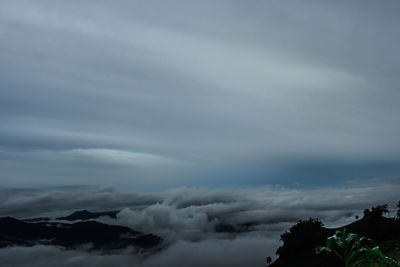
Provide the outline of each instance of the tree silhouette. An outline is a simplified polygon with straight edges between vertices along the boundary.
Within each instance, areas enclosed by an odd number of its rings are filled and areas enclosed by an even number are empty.
[[[378,220],[383,217],[384,212],[385,213],[389,213],[388,206],[389,205],[385,204],[383,205],[379,205],[375,207],[372,207],[371,210],[367,209],[364,210],[364,217],[369,220]]]
[[[324,233],[323,226],[322,222],[318,219],[309,218],[308,220],[301,220],[296,224],[291,227],[288,232],[283,233],[281,236],[281,241],[283,241],[283,245],[277,249],[276,255],[277,253],[279,256],[286,255],[293,253],[299,253],[299,248],[305,248],[310,250],[309,253],[314,253],[313,248],[325,239]]]
[[[267,265],[271,264],[272,260],[272,258],[271,257],[267,257],[266,260]]]
[[[400,218],[400,201],[399,199],[397,206],[399,209],[397,211],[397,216],[399,220]]]

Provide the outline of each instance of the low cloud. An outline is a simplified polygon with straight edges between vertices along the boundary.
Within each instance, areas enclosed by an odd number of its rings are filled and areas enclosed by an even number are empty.
[[[398,200],[398,193],[400,189],[399,178],[378,181],[370,180],[362,185],[355,183],[348,184],[347,188],[332,188],[309,190],[297,190],[275,187],[267,187],[248,190],[210,190],[206,188],[180,188],[157,193],[145,193],[121,192],[111,188],[98,189],[89,187],[62,187],[43,189],[1,189],[0,216],[14,216],[21,218],[36,216],[56,216],[80,209],[95,211],[120,209],[116,219],[102,216],[99,220],[105,223],[128,226],[139,231],[156,234],[164,238],[166,248],[150,257],[134,256],[128,251],[124,251],[117,255],[99,255],[83,251],[66,251],[59,248],[38,246],[31,248],[6,248],[0,250],[1,258],[11,266],[43,266],[43,259],[47,266],[53,262],[63,262],[64,266],[84,266],[89,262],[100,262],[96,266],[121,266],[132,264],[145,267],[156,266],[241,266],[249,265],[262,267],[266,256],[273,256],[280,243],[278,236],[299,220],[310,217],[319,218],[329,227],[339,226],[354,220],[354,215],[362,215],[363,209],[376,205],[387,203],[393,208]]]
[[[32,247],[12,247],[0,249],[0,256],[2,266],[35,267],[52,266],[69,267],[88,266],[105,267],[118,266],[125,267],[132,266],[137,260],[134,256],[126,254],[110,255],[98,255],[82,251],[71,251],[65,250],[52,246],[36,246]]]
[[[51,266],[70,267],[92,266],[101,267],[129,267],[133,266],[144,267],[175,266],[188,267],[219,266],[223,267],[260,266],[265,266],[265,257],[266,253],[275,248],[278,242],[261,237],[248,237],[231,240],[208,240],[194,243],[192,242],[180,241],[172,245],[166,250],[145,259],[132,254],[127,251],[120,254],[106,255],[91,253],[85,251],[67,250],[51,246],[37,246],[28,248],[24,247],[13,247],[0,249],[0,257],[4,266],[33,267]]]

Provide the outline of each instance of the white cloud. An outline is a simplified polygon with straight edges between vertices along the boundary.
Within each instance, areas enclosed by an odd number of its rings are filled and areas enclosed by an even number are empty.
[[[90,149],[75,149],[58,152],[69,156],[86,157],[92,158],[100,161],[104,161],[110,163],[122,164],[145,165],[152,166],[160,164],[167,164],[173,161],[173,160],[161,156],[144,153],[135,152],[109,149],[94,148]]]
[[[139,231],[156,234],[164,238],[167,245],[165,249],[147,258],[138,255],[134,256],[131,251],[122,251],[118,254],[106,255],[91,253],[83,250],[67,251],[55,247],[11,248],[0,249],[0,257],[7,266],[41,266],[46,262],[68,267],[85,265],[89,262],[95,263],[99,266],[127,266],[131,263],[141,267],[164,266],[240,266],[250,265],[262,267],[266,256],[274,256],[276,248],[280,245],[279,236],[298,220],[317,216],[329,227],[341,226],[354,220],[355,215],[362,215],[363,210],[372,206],[388,203],[393,211],[398,200],[398,193],[400,189],[399,179],[388,179],[384,181],[370,181],[363,184],[351,184],[346,188],[307,190],[294,190],[283,188],[261,188],[250,190],[211,190],[204,188],[179,188],[159,193],[123,193],[110,188],[96,189],[85,187],[64,187],[44,189],[1,189],[0,216],[10,215],[23,218],[50,215],[56,217],[83,208],[93,211],[100,211],[122,209],[115,219],[100,217],[102,222],[127,226]],[[244,232],[218,232],[215,227],[222,224],[236,227]]]
[[[31,267],[53,266],[68,267],[92,266],[105,267],[126,267],[130,266],[145,267],[177,266],[184,267],[211,267],[215,266],[224,267],[237,267],[245,266],[249,264],[253,266],[265,266],[265,253],[273,248],[277,242],[261,237],[251,237],[239,238],[231,240],[210,240],[198,242],[189,242],[181,241],[174,244],[169,248],[144,259],[140,256],[134,255],[129,251],[123,251],[119,254],[111,254],[105,255],[75,250],[64,250],[56,247],[48,246],[20,247],[13,247],[0,249],[0,256],[2,260],[0,266]]]

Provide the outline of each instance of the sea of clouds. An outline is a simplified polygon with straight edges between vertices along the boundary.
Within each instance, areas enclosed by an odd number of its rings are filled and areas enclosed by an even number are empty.
[[[121,210],[115,219],[108,217],[102,217],[97,220],[106,223],[127,226],[138,231],[155,234],[164,238],[163,249],[148,255],[137,255],[131,248],[111,253],[93,252],[83,248],[79,250],[67,250],[54,246],[14,247],[0,249],[1,266],[59,266],[63,267],[84,266],[138,266],[142,267],[161,266],[264,266],[266,256],[275,256],[275,251],[280,244],[279,236],[300,219],[319,218],[329,227],[339,226],[353,221],[356,215],[361,216],[364,209],[376,205],[388,203],[394,212],[396,203],[399,199],[400,181],[397,177],[392,179],[369,181],[363,184],[353,183],[344,188],[334,188],[297,190],[281,187],[265,187],[254,189],[213,190],[205,188],[179,188],[162,192],[150,193],[123,192],[112,188],[72,187],[59,187],[42,189],[0,188],[0,216],[12,216],[20,219],[43,216],[57,217],[81,209],[93,211]],[[217,231],[222,226],[228,226],[236,231]]]

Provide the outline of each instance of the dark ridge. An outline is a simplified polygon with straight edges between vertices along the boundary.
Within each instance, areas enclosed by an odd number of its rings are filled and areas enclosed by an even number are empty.
[[[33,223],[26,222],[10,217],[0,218],[0,247],[15,246],[32,246],[38,244],[53,245],[62,246],[70,250],[88,243],[93,245],[92,249],[97,250],[112,251],[112,250],[125,248],[129,246],[133,246],[143,251],[155,247],[161,243],[162,239],[155,235],[138,232],[126,227],[114,225],[109,225],[94,221],[79,222],[71,224],[57,223],[49,223],[45,222]]]
[[[24,219],[25,222],[39,222],[48,221],[52,220],[48,217],[36,217],[38,218],[34,218]]]
[[[108,216],[111,218],[116,219],[116,216],[119,211],[120,210],[115,211],[95,212],[90,212],[86,210],[82,210],[80,211],[76,211],[69,215],[64,217],[59,217],[55,219],[60,220],[65,220],[70,221],[81,220],[85,220],[96,219],[103,216]]]

